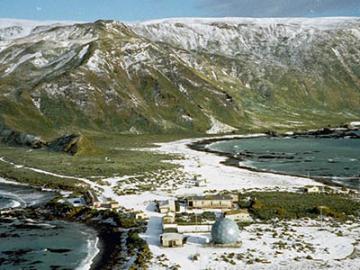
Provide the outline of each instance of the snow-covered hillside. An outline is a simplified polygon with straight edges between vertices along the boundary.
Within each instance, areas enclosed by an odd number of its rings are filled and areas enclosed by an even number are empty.
[[[0,18],[0,41],[17,39],[18,38],[24,37],[30,34],[34,31],[36,32],[43,31],[52,27],[66,25],[75,23],[76,22],[50,21],[36,21],[28,20],[8,19],[4,19]]]
[[[23,37],[29,35],[37,26],[48,25],[52,24],[53,22],[30,21],[26,20],[6,19],[5,19],[0,19],[0,41],[3,40],[10,40]]]
[[[321,17],[309,18],[305,17],[273,18],[257,18],[235,17],[227,17],[219,18],[215,17],[211,18],[197,18],[186,17],[182,18],[169,18],[154,20],[152,20],[136,23],[132,25],[143,25],[150,26],[148,25],[171,24],[175,24],[177,23],[189,25],[210,25],[215,23],[221,23],[229,25],[254,25],[258,26],[281,25],[299,25],[305,28],[313,28],[326,30],[327,29],[332,29],[342,27],[341,25],[345,23],[351,23],[355,21],[359,21],[360,19],[359,17]]]
[[[334,30],[347,32],[360,39],[360,18],[354,17],[330,17],[328,18],[217,18],[185,18],[157,20],[144,22],[133,25],[133,29],[139,34],[144,36],[154,41],[165,42],[187,50],[202,51],[225,55],[231,57],[243,54],[258,53],[260,56],[273,54],[279,43],[290,48],[305,47],[312,41],[318,39],[325,39],[327,35],[331,35]]]
[[[31,111],[46,128],[65,127],[70,124],[103,130],[110,129],[127,133],[136,133],[160,131],[193,131],[213,133],[225,133],[240,129],[266,130],[292,127],[305,128],[321,125],[354,121],[360,117],[360,69],[360,18],[332,18],[250,19],[246,18],[200,19],[179,18],[129,24],[112,21],[98,21],[91,23],[64,23],[0,20],[0,117],[0,125],[3,118],[18,130],[33,130],[34,125],[28,126]]]

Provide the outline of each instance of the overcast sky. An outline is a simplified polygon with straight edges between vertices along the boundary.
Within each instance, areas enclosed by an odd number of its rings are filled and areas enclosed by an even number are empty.
[[[271,17],[304,16],[310,17],[317,16],[360,16],[360,0],[202,0],[202,6],[210,10],[220,16],[238,16],[261,17]]]
[[[136,21],[160,18],[177,17],[222,17],[226,16],[257,17],[275,17],[304,16],[308,17],[323,16],[360,16],[360,0],[0,0],[0,18],[18,18],[38,20],[71,20],[90,21],[98,19],[112,19],[124,21]]]

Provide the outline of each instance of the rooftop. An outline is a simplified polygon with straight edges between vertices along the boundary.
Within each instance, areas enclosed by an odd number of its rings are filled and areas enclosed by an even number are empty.
[[[181,239],[181,240],[183,239],[183,235],[178,233],[164,233],[161,235],[163,240],[172,239]]]
[[[175,204],[175,201],[173,200],[166,200],[162,201],[159,201],[159,205],[160,207],[163,206],[167,206],[171,204]]]
[[[228,195],[207,195],[205,196],[192,196],[187,199],[189,200],[232,200],[232,197]]]

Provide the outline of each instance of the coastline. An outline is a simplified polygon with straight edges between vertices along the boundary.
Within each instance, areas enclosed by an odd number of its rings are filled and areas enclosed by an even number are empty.
[[[77,270],[89,270],[93,267],[95,258],[97,257],[100,252],[99,245],[99,238],[97,235],[94,241],[90,241],[92,240],[88,239],[88,248],[89,252],[88,255],[81,263],[76,269]],[[92,243],[92,242],[94,242],[93,246]]]
[[[247,135],[229,135],[213,137],[207,137],[192,139],[187,139],[164,143],[157,143],[158,148],[153,148],[152,151],[163,153],[178,155],[184,158],[183,159],[167,161],[179,165],[185,173],[199,177],[207,180],[206,185],[198,187],[184,188],[178,188],[173,195],[194,194],[201,194],[206,191],[213,190],[219,191],[224,190],[249,190],[253,189],[280,190],[292,190],[309,185],[324,185],[314,180],[304,177],[277,174],[269,172],[260,172],[232,166],[225,164],[227,156],[223,155],[219,155],[210,151],[201,151],[201,149],[195,149],[190,145],[198,145],[204,142],[235,139],[250,138],[266,136],[266,134],[251,134]]]
[[[200,140],[196,140],[192,142],[187,145],[190,149],[197,151],[213,154],[225,158],[225,160],[221,162],[224,165],[246,170],[257,173],[272,174],[284,176],[297,177],[305,178],[310,179],[320,184],[330,186],[337,187],[341,187],[350,188],[342,183],[337,182],[333,179],[329,177],[318,177],[301,175],[284,172],[269,170],[261,169],[249,166],[244,165],[244,162],[248,161],[247,159],[239,157],[235,158],[232,154],[220,151],[214,150],[209,147],[210,145],[215,143],[238,139],[250,139],[255,137],[253,136],[226,136],[222,138],[220,137],[212,138],[204,138]],[[284,137],[295,136],[293,137],[302,136],[313,136],[311,134],[316,133],[318,134],[322,132],[322,129],[317,131],[311,131],[289,135],[287,134],[280,134],[275,136],[272,134],[264,134],[261,136],[255,136],[258,137]],[[354,130],[349,129],[345,132],[350,132]],[[338,129],[334,129],[331,131],[335,131]],[[334,136],[334,138],[340,138],[338,137]]]
[[[95,239],[89,238],[87,241],[87,246],[88,252],[87,257],[82,260],[80,264],[75,269],[80,270],[101,269],[99,268],[94,268],[97,261],[103,261],[97,258],[100,254],[99,242],[101,241],[100,237],[101,233],[96,226],[89,225],[85,222],[70,221],[66,218],[60,219],[62,218],[56,218],[54,219],[48,219],[48,221],[55,220],[78,223],[82,224],[93,231],[96,231],[96,235]],[[37,207],[34,210],[42,207],[43,202],[38,205],[29,206],[22,198],[17,195],[10,192],[5,192],[3,195],[6,197],[10,198],[14,197],[15,202],[22,201],[15,205],[17,206],[11,207],[11,211],[26,210],[27,207]],[[34,189],[46,193],[50,190],[44,191],[40,188],[36,187],[31,187],[30,185],[19,183],[13,181],[7,180],[1,177],[0,178],[0,184],[3,184],[11,186],[22,186],[30,189]],[[8,209],[4,209],[7,213],[8,213]],[[53,189],[51,192],[55,192]],[[0,217],[1,215],[1,209],[0,211]],[[40,213],[38,211],[37,215]]]
[[[92,228],[97,232],[97,236],[98,240],[97,245],[98,252],[92,259],[89,266],[88,270],[93,270],[112,269],[117,266],[115,253],[121,253],[121,251],[117,252],[113,248],[118,242],[116,238],[117,234],[107,233],[103,232],[100,228],[87,224],[86,225]],[[84,268],[77,268],[77,270],[81,270]]]
[[[7,184],[11,185],[24,186],[30,187],[30,185],[24,183],[20,183],[15,181],[8,180],[0,176],[0,183]]]
[[[243,164],[244,161],[248,161],[246,159],[242,159],[234,158],[232,154],[224,152],[213,150],[208,147],[206,147],[213,143],[236,139],[240,139],[236,137],[233,138],[229,138],[221,140],[206,140],[192,143],[187,146],[194,150],[209,153],[227,158],[221,163],[227,166],[231,166],[236,168],[243,169],[253,172],[260,173],[272,174],[285,176],[298,177],[310,179],[320,184],[337,187],[345,187],[342,184],[334,182],[329,178],[318,178],[301,175],[291,174],[292,173],[287,173],[276,171],[260,169],[244,165]],[[247,139],[246,137],[242,139]]]

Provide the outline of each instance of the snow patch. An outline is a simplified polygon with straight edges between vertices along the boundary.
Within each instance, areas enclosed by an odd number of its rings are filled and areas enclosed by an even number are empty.
[[[350,126],[355,127],[360,127],[360,121],[353,121],[355,122],[351,122],[350,125]]]
[[[89,45],[87,45],[83,47],[79,53],[79,55],[78,55],[81,60],[84,56],[85,56],[88,51],[89,47]]]
[[[48,64],[48,60],[44,58],[41,52],[40,53],[40,54],[36,56],[34,60],[33,59],[32,63],[35,67],[40,68],[46,66]]]
[[[237,130],[237,129],[218,120],[212,116],[209,116],[209,118],[211,122],[211,128],[205,133],[210,134],[218,134],[229,133]]]
[[[101,66],[105,65],[105,63],[101,55],[101,52],[98,50],[97,49],[88,61],[87,65],[89,68],[91,70],[95,72],[100,73],[102,71]]]
[[[139,23],[131,25],[134,31],[138,34],[157,42],[164,42],[188,50],[202,50],[211,53],[220,54],[233,57],[237,55],[248,54],[261,56],[265,55],[270,57],[276,53],[275,49],[281,44],[295,49],[299,47],[307,47],[309,43],[314,39],[327,37],[329,35],[328,30],[341,31],[347,31],[355,37],[359,37],[359,31],[360,19],[355,17],[332,17],[330,18],[180,18],[157,20]],[[215,79],[217,78],[212,74]]]
[[[129,129],[129,133],[132,134],[138,135],[143,133],[140,131],[135,127],[132,127]]]
[[[183,85],[180,84],[179,87],[179,91],[182,93],[187,94],[188,93],[186,89],[185,89]]]
[[[32,98],[32,101],[35,107],[39,110],[40,110],[41,106],[41,98]]]
[[[192,117],[191,117],[187,115],[183,114],[182,116],[181,114],[181,118],[186,121],[190,122],[193,121]]]
[[[337,57],[340,58],[341,58],[341,54],[340,53],[337,49],[333,48],[332,49],[332,50]]]
[[[360,21],[359,17],[317,17],[313,18],[295,17],[273,18],[262,18],[240,17],[207,18],[195,17],[191,18],[187,17],[179,18],[169,18],[153,20],[145,21],[137,24],[144,25],[171,24],[179,24],[180,27],[182,23],[186,25],[205,24],[222,23],[231,24],[249,24],[262,25],[285,24],[297,24],[309,27],[316,27],[318,28],[323,27],[327,29],[337,27],[342,23],[347,22]]]
[[[33,54],[28,54],[21,57],[18,61],[18,62],[12,65],[5,70],[5,74],[3,76],[9,75],[10,74],[19,66],[29,60],[34,58],[38,58],[42,57],[42,54],[39,52],[37,52]]]
[[[49,26],[46,28],[62,25],[68,25],[73,24],[78,22],[66,21],[35,21],[29,20],[9,19],[0,19],[0,40],[12,40],[28,36],[35,31],[40,33],[42,27]]]

